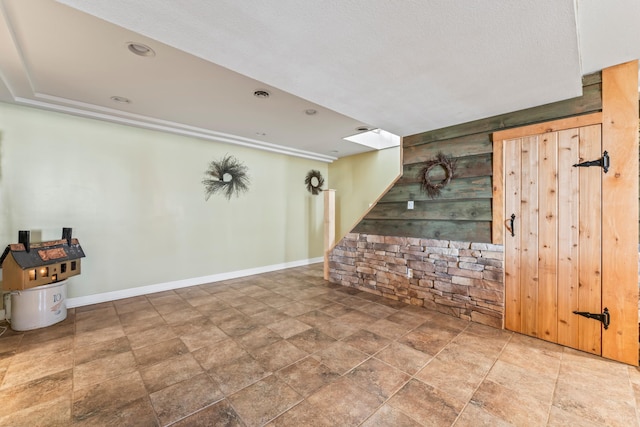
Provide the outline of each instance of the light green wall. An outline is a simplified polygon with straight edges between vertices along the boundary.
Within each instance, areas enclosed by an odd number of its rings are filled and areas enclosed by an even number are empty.
[[[241,147],[0,103],[0,251],[8,244],[17,242],[19,230],[32,230],[32,241],[58,239],[63,227],[71,227],[87,255],[82,264],[82,274],[69,281],[69,298],[308,259],[323,256],[323,199],[306,191],[304,179],[310,169],[319,169],[324,176],[328,176],[328,164]],[[228,154],[235,156],[248,167],[251,183],[249,192],[229,201],[216,194],[205,202],[202,179],[210,161]]]
[[[370,206],[400,174],[401,169],[400,146],[341,158],[329,165],[329,188],[336,189],[336,243],[349,232]]]

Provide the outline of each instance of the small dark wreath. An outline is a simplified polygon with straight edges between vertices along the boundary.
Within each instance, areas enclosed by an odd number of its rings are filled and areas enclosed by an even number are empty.
[[[247,174],[248,168],[233,156],[225,155],[220,161],[212,161],[205,173],[206,177],[202,182],[205,187],[205,200],[209,199],[211,195],[220,192],[229,200],[234,193],[238,197],[240,193],[248,191],[250,182],[249,178]]]
[[[421,183],[421,187],[427,194],[432,199],[439,196],[442,189],[455,177],[455,160],[446,156],[442,153],[438,153],[435,158],[425,162],[424,166],[420,171],[419,177]],[[440,167],[445,171],[445,177],[439,182],[435,183],[431,182],[430,173],[435,167]]]
[[[306,187],[309,192],[314,195],[318,195],[322,191],[322,187],[324,183],[324,179],[322,176],[320,171],[316,170],[310,170],[306,176],[305,181]],[[315,186],[312,178],[316,178],[317,183]]]

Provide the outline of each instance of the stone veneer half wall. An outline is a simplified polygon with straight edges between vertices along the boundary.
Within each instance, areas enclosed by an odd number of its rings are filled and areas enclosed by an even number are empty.
[[[330,253],[330,282],[369,292],[389,298],[439,311],[450,315],[499,328],[503,328],[504,306],[503,261],[503,246],[490,244],[351,233],[341,240]]]

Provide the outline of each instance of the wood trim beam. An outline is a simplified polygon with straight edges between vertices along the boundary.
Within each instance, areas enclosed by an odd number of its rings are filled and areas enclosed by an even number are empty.
[[[323,191],[324,195],[324,264],[323,268],[324,280],[329,280],[330,269],[329,268],[329,255],[330,251],[335,245],[335,189],[328,189]]]
[[[507,140],[525,137],[526,136],[534,135],[563,130],[598,124],[602,123],[602,112],[594,113],[571,117],[554,121],[534,124],[526,126],[499,131],[493,133],[493,141],[502,140]]]
[[[639,216],[638,196],[639,192],[638,133],[638,61],[632,61],[602,70],[603,121],[603,150],[608,151],[611,161],[611,166],[607,174],[603,174],[602,189],[603,198],[602,251],[602,308],[608,307],[611,315],[611,326],[602,333],[602,356],[638,366],[638,225]]]

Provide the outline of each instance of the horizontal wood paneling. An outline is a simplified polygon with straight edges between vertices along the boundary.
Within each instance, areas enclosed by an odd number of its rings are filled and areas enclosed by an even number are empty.
[[[371,220],[365,219],[356,226],[353,232],[358,233],[372,234],[390,236],[409,236],[419,238],[450,239],[455,241],[480,242],[488,242],[490,239],[490,222],[414,220],[409,221],[401,220]]]
[[[582,81],[582,83],[583,87],[599,83],[603,82],[602,81],[602,74],[601,72],[598,72],[583,76]]]
[[[411,219],[432,220],[462,220],[491,221],[491,199],[468,199],[445,201],[437,199],[436,200],[414,201],[414,209],[407,209],[407,201],[392,203],[378,203],[368,214],[366,219],[402,219],[407,220]]]
[[[491,176],[484,176],[482,177],[464,178],[454,179],[446,186],[442,189],[441,193],[438,197],[439,200],[448,199],[491,198]],[[396,186],[391,189],[380,199],[379,203],[395,202],[413,200],[431,200],[427,194],[422,191],[419,183]]]
[[[492,141],[489,133],[483,133],[481,134],[476,134],[460,136],[455,138],[408,147],[404,147],[403,153],[404,157],[403,164],[409,164],[428,161],[440,152],[447,156],[456,157],[492,153]]]
[[[591,113],[600,111],[602,106],[601,93],[601,73],[583,77],[583,96],[559,102],[414,135],[403,138],[403,175],[364,217],[353,231],[362,233],[391,236],[402,236],[478,242],[491,242],[493,149],[492,136],[493,132],[515,127]],[[421,190],[419,173],[425,162],[434,158],[440,152],[456,160],[455,176],[436,199],[431,199]],[[431,181],[436,182],[444,177],[442,169],[436,168],[430,174]],[[413,210],[406,209],[408,200],[413,200],[415,205]]]
[[[490,153],[474,156],[460,157],[456,159],[455,170],[455,178],[464,178],[484,176],[488,176],[492,174],[492,155]],[[397,184],[408,184],[421,182],[421,177],[420,173],[424,166],[424,163],[416,163],[412,164],[404,164],[402,177],[398,180]],[[445,174],[443,168],[434,168],[429,175],[431,179],[436,181],[444,179]]]

